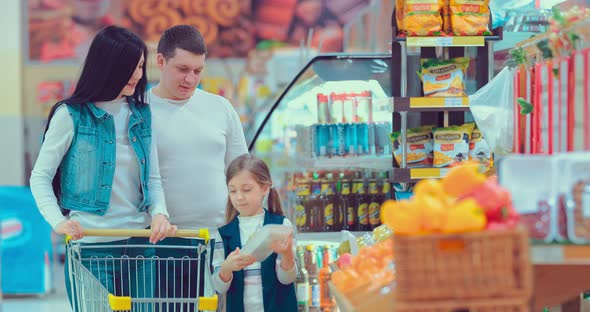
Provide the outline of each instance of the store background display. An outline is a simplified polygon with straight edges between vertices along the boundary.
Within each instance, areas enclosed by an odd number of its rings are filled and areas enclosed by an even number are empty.
[[[115,24],[130,28],[146,40],[150,55],[155,56],[157,40],[161,31],[175,24],[187,23],[195,26],[201,30],[208,46],[208,61],[201,89],[227,97],[239,113],[247,139],[252,138],[260,119],[256,119],[260,112],[268,111],[270,103],[293,78],[295,73],[312,57],[318,53],[342,51],[345,43],[348,48],[361,45],[344,39],[347,35],[351,38],[363,37],[367,33],[375,34],[375,29],[359,30],[359,19],[379,10],[385,0],[358,0],[336,1],[302,0],[267,1],[209,0],[205,1],[101,0],[86,1],[76,0],[23,0],[23,15],[26,19],[23,46],[26,56],[24,66],[25,164],[25,182],[40,147],[41,134],[49,106],[68,95],[77,75],[77,66],[85,54],[90,42],[97,31],[106,25]],[[148,62],[148,76],[157,82],[159,73],[155,67],[155,57],[149,57]]]

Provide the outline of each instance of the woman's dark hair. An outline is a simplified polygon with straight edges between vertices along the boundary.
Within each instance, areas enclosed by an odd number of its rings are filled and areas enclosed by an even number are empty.
[[[116,26],[108,26],[99,31],[91,43],[83,68],[72,96],[60,102],[72,104],[101,101],[110,101],[115,99],[131,78],[142,55],[143,55],[147,63],[148,53],[146,44],[134,33],[124,28]],[[137,104],[144,104],[147,85],[146,65],[142,68],[143,76],[138,82],[132,97]]]
[[[269,168],[264,161],[250,154],[244,154],[234,159],[228,167],[226,175],[226,186],[232,178],[244,170],[248,171],[260,186],[269,186],[269,193],[267,201],[269,212],[283,216],[284,214],[279,194],[273,186]],[[229,223],[237,216],[238,212],[232,204],[228,195],[226,209],[225,222]]]
[[[83,105],[89,102],[110,101],[117,98],[134,73],[142,55],[147,63],[148,53],[146,45],[141,38],[132,32],[124,28],[116,26],[107,26],[99,31],[92,42],[85,60],[83,68],[73,93],[70,97],[55,104],[50,110],[45,132],[48,130],[51,120],[57,109],[61,104],[78,105]],[[137,83],[134,93],[131,97],[137,105],[145,105],[145,94],[147,90],[147,83],[146,66],[142,66],[143,76]],[[53,182],[55,194],[59,199],[60,172],[59,168]]]

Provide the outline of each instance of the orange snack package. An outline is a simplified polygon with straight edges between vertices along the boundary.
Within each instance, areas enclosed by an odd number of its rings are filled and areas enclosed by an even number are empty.
[[[488,27],[490,19],[489,0],[450,0],[450,18],[452,31],[454,35],[462,36],[491,35],[490,29]]]
[[[395,11],[397,28],[399,33],[404,33],[405,29],[403,24],[404,16],[404,8],[405,0],[396,0],[395,5]]]
[[[403,10],[404,10],[403,27],[408,36],[429,36],[440,35],[442,32],[442,19],[441,14],[444,0],[406,0]]]

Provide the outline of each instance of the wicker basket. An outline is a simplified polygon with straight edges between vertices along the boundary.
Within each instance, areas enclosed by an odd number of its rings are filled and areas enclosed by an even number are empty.
[[[349,290],[345,293],[341,292],[331,281],[329,285],[331,293],[334,295],[339,311],[344,312],[390,312],[393,310],[394,302],[394,297],[392,287],[389,286],[385,286],[369,289],[365,286]]]
[[[501,231],[486,231],[474,233],[451,235],[443,234],[419,236],[394,236],[396,279],[396,301],[403,302],[425,300],[446,300],[486,298],[529,298],[532,292],[532,271],[529,253],[527,232],[522,229]]]
[[[530,311],[530,306],[528,300],[518,299],[499,299],[491,300],[476,300],[454,301],[445,301],[416,303],[396,303],[394,312],[526,312]]]

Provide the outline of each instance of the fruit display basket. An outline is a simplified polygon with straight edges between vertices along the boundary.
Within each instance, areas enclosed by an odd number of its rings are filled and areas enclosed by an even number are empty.
[[[455,312],[459,311],[464,312],[528,312],[530,309],[528,301],[517,298],[512,299],[496,299],[492,300],[488,299],[482,300],[441,301],[414,303],[403,303],[396,304],[394,311],[397,312]]]
[[[518,227],[517,229],[494,230],[461,234],[440,234],[409,236],[394,235],[394,241],[396,257],[395,267],[396,271],[396,302],[408,302],[426,300],[455,300],[485,298],[529,298],[532,292],[532,270],[529,252],[527,231]]]
[[[332,293],[337,304],[340,312],[391,312],[394,308],[394,300],[393,289],[391,286],[387,286],[370,289],[370,290],[365,286],[355,289],[347,290],[345,294],[337,288],[334,284],[330,282],[329,285],[331,293]]]

